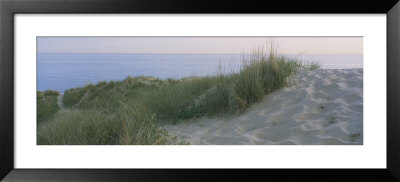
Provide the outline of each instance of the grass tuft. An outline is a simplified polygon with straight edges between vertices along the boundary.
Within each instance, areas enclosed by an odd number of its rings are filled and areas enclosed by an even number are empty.
[[[47,90],[43,92],[39,91],[37,91],[37,123],[41,123],[51,118],[56,114],[59,109],[57,103],[57,97],[60,95],[58,91],[48,90]]]

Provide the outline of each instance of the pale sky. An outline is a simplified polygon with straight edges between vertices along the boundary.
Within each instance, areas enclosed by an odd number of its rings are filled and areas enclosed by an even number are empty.
[[[37,49],[38,53],[140,53],[144,54],[159,53],[196,53],[200,54],[205,53],[250,53],[254,47],[269,45],[271,41],[277,49],[279,53],[288,54],[363,54],[363,41],[362,37],[270,37],[180,37],[37,37]]]

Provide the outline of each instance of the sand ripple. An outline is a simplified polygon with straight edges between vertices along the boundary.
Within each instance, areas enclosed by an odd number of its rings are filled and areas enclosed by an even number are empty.
[[[249,145],[253,144],[266,145],[274,144],[281,145],[290,145],[294,144],[311,145],[317,144],[324,145],[363,144],[363,69],[326,70],[318,69],[320,70],[306,71],[302,70],[292,78],[289,86],[274,92],[268,95],[259,103],[255,104],[246,112],[238,116],[228,118],[224,117],[216,118],[203,118],[174,125],[162,126],[167,129],[172,136],[176,136],[178,143],[183,142],[197,145],[201,144],[222,145],[239,145],[237,144]]]

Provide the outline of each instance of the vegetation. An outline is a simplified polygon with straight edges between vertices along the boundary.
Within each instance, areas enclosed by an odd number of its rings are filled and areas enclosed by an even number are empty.
[[[44,91],[46,92],[37,91],[37,122],[40,123],[49,119],[52,118],[59,109],[57,103],[57,96],[59,96],[59,92],[51,90]]]
[[[302,64],[302,68],[306,70],[313,70],[320,69],[320,65],[315,61],[310,61],[312,62],[303,62]]]
[[[176,123],[180,121],[203,116],[213,116],[225,113],[242,113],[254,103],[259,101],[266,95],[282,87],[289,82],[289,78],[300,68],[315,69],[319,66],[315,64],[304,64],[296,60],[277,55],[272,51],[268,53],[262,50],[258,50],[249,56],[243,56],[243,65],[239,72],[232,72],[228,74],[219,73],[215,76],[199,77],[190,77],[177,80],[173,79],[162,80],[154,77],[129,77],[121,81],[101,82],[95,85],[90,85],[80,88],[75,88],[65,91],[63,98],[63,105],[68,108],[63,112],[59,112],[51,121],[41,124],[38,130],[38,144],[141,144],[145,145],[152,144],[163,144],[172,138],[159,126],[166,123]]]

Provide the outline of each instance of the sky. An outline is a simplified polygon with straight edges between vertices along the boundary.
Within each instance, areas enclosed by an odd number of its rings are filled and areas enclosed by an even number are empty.
[[[255,47],[265,47],[272,43],[279,53],[288,54],[357,54],[359,55],[363,53],[363,41],[362,37],[37,37],[37,53],[124,53],[147,54],[175,54],[179,53],[190,54],[212,54],[251,53]]]

